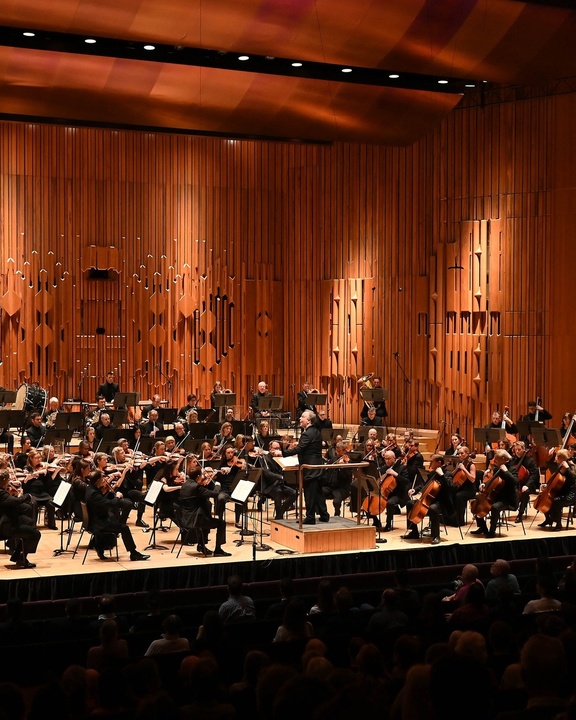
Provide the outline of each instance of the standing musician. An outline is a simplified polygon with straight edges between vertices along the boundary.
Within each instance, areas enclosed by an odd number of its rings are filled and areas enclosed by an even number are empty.
[[[178,503],[182,510],[182,528],[186,534],[183,540],[187,540],[187,534],[192,530],[196,530],[198,543],[197,548],[204,556],[227,557],[232,555],[222,548],[226,541],[226,524],[223,518],[215,518],[212,514],[212,500],[216,501],[221,488],[220,484],[205,477],[193,456],[188,456],[186,470],[186,479],[180,490]],[[213,552],[206,547],[210,529],[216,529],[216,544]]]
[[[35,514],[30,495],[26,494],[16,496],[9,491],[10,475],[8,469],[1,469],[0,474],[0,535],[7,540],[7,545],[11,552],[10,561],[16,563],[17,568],[31,569],[36,566],[28,560],[28,555],[35,552],[41,537],[34,518]]]
[[[286,483],[282,468],[275,462],[274,458],[284,456],[279,442],[275,440],[270,442],[268,451],[255,447],[253,438],[249,437],[246,441],[245,450],[248,464],[253,466],[262,468],[261,483],[261,493],[264,498],[270,498],[274,503],[274,519],[278,520],[283,519],[285,514],[293,505],[297,496],[297,491]]]
[[[118,383],[115,380],[115,375],[113,371],[108,371],[104,382],[99,386],[96,394],[97,398],[103,397],[106,403],[113,403],[116,393],[120,392]]]
[[[419,539],[420,535],[417,523],[427,516],[430,520],[431,544],[436,545],[440,544],[440,516],[446,517],[453,514],[453,510],[450,476],[443,464],[445,459],[439,454],[433,454],[430,459],[427,484],[417,483],[407,491],[410,497],[406,507],[408,531],[404,537],[406,539]],[[429,494],[427,499],[422,498],[427,503],[415,517],[411,514],[418,501],[413,497],[418,493],[426,493],[427,490]]]
[[[495,537],[497,524],[503,511],[510,510],[518,510],[518,485],[516,477],[508,470],[506,463],[511,460],[511,456],[506,450],[498,449],[495,453],[490,468],[484,472],[477,496],[478,503],[474,500],[471,507],[477,521],[477,529],[470,532],[475,535],[483,534],[490,538]],[[488,528],[485,517],[490,514],[490,527]]]
[[[304,381],[302,388],[297,395],[297,405],[295,413],[295,419],[298,421],[301,415],[304,410],[310,410],[315,413],[317,413],[317,409],[315,405],[309,402],[308,395],[311,391],[310,387],[310,383]]]
[[[552,419],[552,414],[546,410],[536,401],[531,400],[527,402],[528,413],[521,418],[525,422],[539,422],[544,423]]]
[[[389,450],[384,453],[384,465],[380,471],[380,488],[390,477],[394,486],[387,498],[385,507],[386,513],[386,522],[385,526],[381,528],[383,532],[390,532],[393,528],[393,516],[400,513],[400,509],[405,506],[409,498],[408,491],[410,485],[407,471],[405,466],[392,450]],[[373,519],[373,524],[377,527],[381,527],[381,522],[379,516],[367,515]]]
[[[293,456],[297,455],[299,464],[323,465],[322,452],[322,440],[321,433],[316,424],[317,417],[311,410],[305,410],[300,417],[299,424],[302,431],[296,447],[284,451],[284,456]],[[328,522],[330,517],[326,506],[326,500],[321,490],[323,473],[323,469],[306,469],[303,474],[304,491],[306,510],[305,524],[316,524],[316,514],[321,522]]]
[[[371,406],[375,407],[376,411],[376,415],[382,419],[382,425],[384,425],[384,420],[388,415],[385,400],[374,402],[368,404],[366,400],[360,414],[361,419],[367,417],[369,408]],[[373,375],[371,378],[371,389],[375,389],[382,388],[381,377],[377,375]],[[366,383],[362,384],[366,387]]]
[[[42,415],[40,412],[36,411],[30,415],[30,425],[26,428],[25,433],[30,440],[33,448],[39,448],[43,443],[44,437],[46,434],[46,426],[42,421]]]
[[[519,491],[519,500],[518,514],[515,520],[516,523],[520,523],[527,510],[530,494],[538,492],[540,483],[540,472],[533,458],[529,455],[524,441],[518,440],[512,447],[512,458],[508,465],[509,470],[517,478]]]
[[[122,498],[120,493],[113,493],[104,475],[97,469],[89,474],[88,479],[89,483],[86,489],[86,502],[89,518],[89,531],[93,533],[95,538],[95,548],[99,557],[102,561],[107,559],[104,553],[105,545],[104,535],[108,534],[121,535],[126,549],[130,554],[130,561],[146,561],[150,556],[138,552],[130,528],[124,523],[113,518],[119,507]]]
[[[158,410],[155,407],[149,410],[146,421],[140,423],[141,432],[143,437],[157,437],[164,429],[162,424],[159,420]]]
[[[326,471],[323,478],[322,491],[325,498],[333,500],[334,510],[334,517],[340,516],[342,503],[350,497],[353,474],[352,470],[346,467],[350,460],[345,443],[341,441],[335,445],[335,457],[326,464],[330,469]]]
[[[269,410],[259,411],[259,404],[261,399],[270,395],[266,381],[260,381],[257,386],[257,391],[253,395],[250,405],[251,413],[253,418],[266,417],[270,417],[271,414]]]
[[[454,467],[452,472],[451,481],[453,497],[453,504],[455,512],[457,526],[463,526],[466,521],[466,510],[468,501],[474,498],[478,489],[477,476],[477,469],[473,460],[473,456],[470,450],[465,444],[461,444],[457,451],[456,456],[451,460]]]
[[[556,452],[555,466],[556,470],[552,472],[552,476],[557,474],[561,476],[554,479],[558,485],[558,490],[550,496],[551,501],[550,508],[545,514],[545,519],[538,527],[542,527],[552,526],[552,530],[562,530],[562,513],[564,507],[568,507],[576,503],[576,466],[570,457],[570,452],[565,449],[561,449]],[[547,482],[540,485],[540,494],[549,491],[548,483],[552,484],[552,477],[547,478]]]

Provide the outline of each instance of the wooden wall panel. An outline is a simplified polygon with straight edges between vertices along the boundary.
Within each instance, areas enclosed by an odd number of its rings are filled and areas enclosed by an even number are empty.
[[[136,389],[144,398],[157,390],[178,406],[191,390],[206,400],[216,379],[237,393],[240,416],[246,410],[251,390],[262,377],[292,410],[298,388],[306,379],[328,393],[333,420],[355,423],[362,405],[356,378],[370,372],[380,373],[389,392],[390,425],[458,428],[472,438],[472,427],[486,423],[493,408],[510,403],[514,417],[524,412],[526,401],[538,393],[556,416],[576,405],[570,386],[572,331],[564,311],[572,284],[576,148],[574,138],[575,96],[568,95],[454,111],[435,132],[410,148],[253,142],[19,123],[0,123],[0,384],[10,388],[35,380],[61,398],[79,395],[91,401],[106,369],[117,368],[123,389]]]

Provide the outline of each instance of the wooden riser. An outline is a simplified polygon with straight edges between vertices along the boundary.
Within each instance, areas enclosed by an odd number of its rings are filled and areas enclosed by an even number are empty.
[[[290,549],[303,553],[315,553],[349,551],[373,549],[376,547],[376,531],[374,526],[358,525],[354,521],[343,518],[331,518],[328,524],[318,522],[314,525],[306,525],[300,530],[295,520],[271,520],[271,540]]]

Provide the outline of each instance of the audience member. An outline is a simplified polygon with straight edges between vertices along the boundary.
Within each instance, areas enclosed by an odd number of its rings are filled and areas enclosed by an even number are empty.
[[[186,652],[190,650],[190,644],[188,638],[182,636],[182,623],[181,619],[178,615],[172,614],[166,617],[163,622],[163,633],[161,638],[151,642],[144,656],[152,656],[161,654],[178,653]]]
[[[228,578],[227,586],[229,595],[228,600],[221,604],[218,611],[224,623],[241,620],[256,620],[256,614],[253,599],[243,594],[243,582],[239,575],[233,575]]]

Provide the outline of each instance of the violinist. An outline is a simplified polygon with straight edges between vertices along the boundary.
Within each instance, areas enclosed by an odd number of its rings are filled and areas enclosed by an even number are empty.
[[[148,457],[144,466],[144,470],[146,475],[147,486],[150,487],[151,484],[164,465],[169,461],[169,457],[166,452],[165,444],[163,440],[157,440],[154,444],[152,454]]]
[[[408,446],[408,450],[402,459],[402,463],[405,465],[408,475],[409,482],[412,483],[420,477],[419,470],[424,468],[424,460],[419,448],[419,441],[412,440]]]
[[[96,433],[95,426],[88,426],[85,431],[84,437],[84,441],[88,444],[90,450],[93,452],[95,451],[96,439]]]
[[[130,457],[126,455],[126,450],[120,445],[113,448],[112,453],[116,467],[122,473],[121,478],[121,483],[122,493],[133,505],[137,510],[137,518],[135,524],[137,527],[148,528],[149,526],[143,518],[146,507],[145,498],[146,494],[143,490],[143,469],[135,467],[136,459],[134,452]]]
[[[172,435],[168,435],[164,440],[165,444],[165,448],[167,453],[172,459],[176,459],[186,453],[183,447],[178,447],[176,443],[176,438]]]
[[[32,449],[28,454],[28,463],[25,469],[25,475],[23,481],[24,492],[30,494],[34,505],[37,511],[38,506],[44,506],[46,522],[48,528],[54,530],[58,529],[55,520],[55,507],[52,502],[57,485],[52,477],[52,470],[49,470],[47,463],[43,461],[42,452],[36,449]]]
[[[551,526],[553,530],[558,531],[562,529],[562,516],[563,508],[571,506],[576,503],[576,466],[571,459],[569,451],[565,449],[559,449],[556,454],[555,464],[556,470],[552,475],[558,474],[562,477],[556,479],[558,490],[551,494],[550,508],[545,514],[545,520],[538,525],[542,528]],[[543,493],[549,490],[548,483],[552,484],[554,478],[547,478],[547,483],[543,483],[540,487],[540,492]]]
[[[268,451],[260,451],[258,454],[260,464],[262,468],[262,482],[261,489],[263,497],[273,499],[275,511],[274,514],[274,519],[279,520],[283,519],[285,514],[293,505],[297,497],[297,490],[286,483],[283,470],[273,459],[283,455],[279,441],[273,439],[269,445]],[[250,441],[247,446],[250,448]],[[250,450],[248,454],[250,458]]]
[[[385,439],[383,448],[381,448],[381,453],[383,457],[384,452],[389,450],[393,451],[397,458],[401,458],[403,454],[403,451],[398,444],[396,435],[393,433],[388,433]]]
[[[186,472],[186,479],[180,490],[178,504],[182,508],[181,521],[181,528],[185,534],[184,541],[186,541],[188,533],[195,530],[197,537],[197,548],[204,556],[227,557],[231,555],[222,548],[226,541],[226,524],[223,518],[214,518],[211,511],[211,500],[216,501],[221,488],[219,483],[207,482],[203,477],[201,468],[195,463],[188,462]],[[216,544],[213,552],[206,547],[210,529],[216,529]]]
[[[72,466],[72,471],[68,479],[72,487],[70,495],[72,495],[73,511],[75,519],[82,520],[82,511],[80,503],[85,501],[86,497],[86,490],[89,484],[88,477],[91,471],[91,462],[82,458],[77,456],[73,461]]]
[[[10,474],[7,469],[1,469],[0,474],[0,535],[6,539],[6,543],[11,552],[10,561],[16,563],[17,568],[31,569],[36,566],[28,560],[28,555],[35,552],[41,537],[41,533],[36,526],[35,514],[29,493],[16,497],[9,492]]]
[[[117,509],[120,513],[118,518],[120,523],[125,523],[128,519],[130,511],[134,508],[134,503],[125,496],[123,483],[124,475],[118,466],[109,462],[108,454],[101,452],[97,452],[94,456],[94,470],[99,471],[108,485],[110,490],[114,496],[118,498]]]
[[[200,446],[198,461],[201,466],[204,467],[206,463],[212,462],[221,459],[214,452],[212,448],[212,444],[208,441],[204,441]]]
[[[484,472],[477,496],[477,503],[486,508],[481,513],[473,510],[478,528],[470,533],[476,535],[482,534],[489,538],[494,538],[501,513],[507,510],[518,510],[518,483],[516,478],[508,469],[506,464],[511,460],[511,455],[505,450],[499,449],[494,452],[494,457],[490,468]],[[490,519],[490,526],[488,527],[485,518],[489,513]]]
[[[337,448],[338,444],[343,442],[343,436],[340,434],[335,434],[333,438],[326,451],[325,455],[325,459],[327,463],[331,463],[335,461],[338,457]]]
[[[405,506],[409,498],[408,491],[410,485],[406,468],[404,464],[398,459],[393,451],[389,450],[384,453],[384,465],[381,469],[380,480],[380,488],[387,479],[392,478],[395,480],[394,487],[388,496],[385,508],[386,510],[386,523],[382,530],[384,532],[390,532],[393,528],[393,515],[400,514],[401,508]],[[377,527],[381,527],[380,517],[372,516],[373,524]]]
[[[409,452],[411,443],[415,440],[414,434],[413,430],[406,430],[404,433],[404,439],[402,449],[401,447],[402,454],[406,454]]]
[[[98,556],[102,560],[107,560],[104,550],[106,546],[106,536],[112,534],[116,535],[120,534],[126,549],[130,554],[130,561],[146,561],[150,556],[138,552],[130,529],[125,523],[116,519],[122,499],[122,494],[111,491],[108,482],[103,474],[97,470],[93,470],[88,477],[88,485],[86,491],[86,502],[89,518],[89,531],[94,534],[94,543]]]
[[[257,430],[256,439],[259,446],[266,450],[268,449],[268,446],[271,440],[274,436],[270,433],[270,425],[268,420],[262,420],[258,425]]]
[[[223,518],[226,504],[232,500],[231,495],[233,482],[237,474],[240,470],[246,470],[246,462],[238,458],[235,450],[232,445],[225,445],[223,453],[220,462],[220,466],[213,480],[221,484],[221,489],[218,495],[215,511],[218,517]],[[236,505],[235,520],[239,526],[241,513],[241,506]]]
[[[219,433],[214,436],[213,443],[213,450],[215,454],[221,455],[226,444],[234,445],[234,441],[233,428],[232,423],[226,421],[221,424]]]
[[[450,479],[449,474],[444,466],[444,457],[439,454],[433,454],[430,459],[427,484],[417,483],[408,492],[410,499],[406,504],[407,522],[407,532],[404,539],[420,539],[420,534],[417,524],[427,516],[430,522],[431,544],[436,545],[440,544],[440,516],[446,517],[453,514],[453,508]],[[413,509],[418,510],[418,501],[414,496],[420,492],[428,496],[421,499],[425,503],[422,510],[414,514]]]
[[[325,498],[333,500],[334,510],[334,516],[337,517],[341,515],[341,504],[351,496],[351,487],[353,476],[353,471],[345,467],[350,461],[346,445],[341,441],[335,447],[335,458],[326,464],[330,469],[324,473],[321,490]]]
[[[454,461],[456,462],[452,474],[451,481],[453,496],[453,502],[456,518],[456,526],[463,526],[465,523],[466,511],[468,501],[475,497],[478,488],[477,477],[477,469],[470,450],[466,445],[462,444],[457,451]]]
[[[30,438],[24,436],[22,439],[21,446],[19,452],[15,454],[14,459],[14,463],[15,467],[19,470],[24,470],[27,464],[28,460],[28,454],[32,446]]]
[[[520,440],[512,445],[512,458],[508,466],[511,473],[516,476],[518,481],[519,495],[520,502],[519,503],[518,512],[515,522],[520,523],[527,510],[530,494],[538,492],[540,483],[540,472],[533,458],[528,454],[525,442]]]

